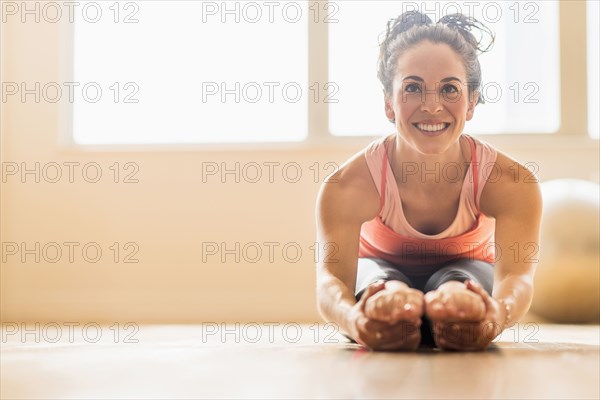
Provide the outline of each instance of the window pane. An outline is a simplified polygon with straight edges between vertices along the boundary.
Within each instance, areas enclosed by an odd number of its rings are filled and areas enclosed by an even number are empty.
[[[600,22],[599,20],[600,8],[598,0],[587,0],[587,28],[588,32],[587,37],[588,83],[588,124],[590,136],[597,139],[600,137],[600,117],[599,113],[600,103],[600,95],[598,90],[600,86],[599,77],[600,73],[599,50],[600,45],[599,41],[600,31],[599,26]]]
[[[84,13],[76,11],[74,51],[74,81],[80,85],[75,88],[76,94],[85,87],[84,95],[74,97],[73,111],[74,140],[83,144],[128,143],[159,143],[301,141],[307,136],[307,21],[309,17],[306,2],[261,2],[136,1],[132,2],[97,2]],[[98,4],[102,15],[98,22],[92,23]],[[81,2],[80,9],[84,9],[86,2]]]
[[[397,17],[404,11],[416,9],[429,15],[432,20],[437,21],[444,15],[459,12],[472,16],[483,22],[496,33],[496,41],[492,51],[480,56],[483,78],[483,93],[488,103],[478,105],[473,120],[467,123],[464,131],[475,134],[553,132],[559,128],[559,52],[558,3],[554,1],[534,2],[472,2],[440,1],[433,2],[345,1],[339,3],[338,23],[330,25],[330,50],[329,80],[336,83],[339,88],[339,102],[330,104],[330,129],[334,135],[380,135],[394,130],[384,115],[382,88],[376,76],[379,34],[383,37],[388,19]]]

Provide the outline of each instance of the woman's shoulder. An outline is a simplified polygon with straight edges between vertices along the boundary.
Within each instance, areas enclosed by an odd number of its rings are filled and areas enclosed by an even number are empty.
[[[537,183],[538,181],[536,176],[537,170],[537,163],[527,161],[525,162],[519,161],[502,151],[497,149],[493,149],[496,153],[495,166],[496,171],[494,174],[493,182],[498,184],[495,186],[504,187],[515,187],[527,183]]]
[[[337,212],[360,221],[365,222],[376,217],[379,210],[380,200],[377,188],[371,174],[367,159],[377,147],[379,138],[355,154],[347,160],[334,172],[327,177],[321,187],[319,195],[319,206],[337,210]]]
[[[486,141],[480,138],[470,135],[466,135],[473,140],[477,151],[478,158],[483,158],[483,160],[478,160],[484,163],[487,162],[491,163],[495,162],[495,160],[499,152],[495,147]]]
[[[529,207],[540,202],[541,195],[539,180],[536,175],[537,171],[537,165],[533,162],[522,162],[515,159],[502,151],[495,149],[497,154],[495,158],[493,171],[489,175],[488,180],[481,194],[480,207],[484,214],[494,217],[506,211],[522,207]]]

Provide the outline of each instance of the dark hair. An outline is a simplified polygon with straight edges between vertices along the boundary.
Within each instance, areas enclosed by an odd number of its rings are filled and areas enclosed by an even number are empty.
[[[457,53],[462,58],[467,74],[467,82],[470,96],[481,87],[481,70],[478,55],[490,50],[494,42],[495,35],[491,30],[474,18],[459,13],[446,15],[434,24],[428,16],[417,11],[410,10],[402,14],[398,18],[389,20],[384,40],[380,44],[380,53],[378,61],[378,77],[384,88],[386,96],[392,96],[392,84],[394,77],[398,58],[404,52],[422,41],[426,40],[436,43],[445,43]],[[484,34],[488,34],[491,38],[487,46],[482,46]],[[474,29],[479,31],[479,39],[470,32]],[[480,92],[478,103],[486,103]]]

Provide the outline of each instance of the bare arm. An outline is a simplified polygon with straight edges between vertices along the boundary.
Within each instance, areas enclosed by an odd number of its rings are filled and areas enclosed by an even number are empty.
[[[495,241],[497,261],[494,270],[494,284],[492,297],[509,306],[510,317],[503,328],[510,326],[523,317],[530,308],[533,297],[533,280],[536,266],[538,261],[540,228],[542,207],[542,198],[538,180],[523,165],[518,165],[518,174],[514,173],[514,162],[511,162],[513,170],[503,168],[504,175],[498,182],[491,184],[489,189],[482,194],[482,210],[496,219]],[[503,163],[508,164],[508,160],[504,159]]]
[[[356,303],[354,292],[356,281],[360,228],[362,224],[360,205],[356,204],[356,199],[361,197],[352,184],[348,184],[338,177],[335,182],[325,183],[321,189],[317,203],[317,241],[323,257],[317,261],[317,301],[319,312],[325,320],[336,323],[341,329],[351,336],[355,335],[353,322],[357,315],[353,315]],[[336,252],[324,251],[334,248]]]
[[[317,301],[319,312],[324,319],[335,324],[351,338],[371,349],[391,350],[403,347],[403,340],[397,340],[406,329],[401,322],[389,323],[368,318],[365,314],[365,305],[370,296],[384,289],[384,284],[372,284],[365,291],[357,303],[355,293],[360,232],[362,224],[376,217],[379,210],[379,197],[362,153],[339,170],[334,176],[336,182],[324,183],[318,197],[316,214],[317,220],[317,240],[320,247],[324,256],[317,262]]]
[[[539,183],[525,167],[517,164],[519,181],[514,179],[513,174],[515,162],[504,156],[499,154],[498,164],[503,174],[497,182],[487,182],[481,197],[481,209],[483,213],[496,219],[495,239],[496,259],[494,270],[494,284],[491,297],[478,283],[467,280],[467,288],[480,295],[486,305],[486,312],[484,318],[476,324],[468,323],[459,324],[458,331],[446,337],[442,337],[440,342],[444,347],[462,350],[481,350],[487,348],[500,333],[523,317],[531,305],[533,294],[533,279],[537,262],[542,203]],[[438,323],[437,331],[448,332],[449,324]]]

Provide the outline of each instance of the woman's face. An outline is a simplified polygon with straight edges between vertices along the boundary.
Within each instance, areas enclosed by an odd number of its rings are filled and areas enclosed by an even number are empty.
[[[422,154],[443,154],[452,144],[457,142],[463,130],[466,121],[471,120],[478,97],[477,92],[469,96],[465,70],[461,57],[446,44],[423,41],[407,51],[398,59],[396,73],[393,83],[393,97],[385,99],[385,109],[387,118],[395,121],[396,128],[403,139]]]

